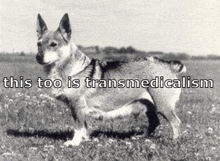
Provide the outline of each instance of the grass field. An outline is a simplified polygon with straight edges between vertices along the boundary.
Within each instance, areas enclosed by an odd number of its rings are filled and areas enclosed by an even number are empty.
[[[27,58],[23,57],[15,60],[5,58],[0,64],[0,76],[1,80],[0,85],[1,89],[0,104],[0,161],[17,160],[23,161],[25,160],[38,161],[45,160],[50,161],[61,160],[65,161],[70,160],[102,161],[106,160],[110,161],[119,160],[128,161],[132,160],[139,161],[145,160],[156,161],[174,161],[213,160],[215,161],[220,160],[220,100],[219,96],[220,92],[219,88],[220,86],[220,62],[216,60],[208,61],[190,60],[184,62],[188,70],[185,75],[198,79],[205,78],[214,80],[214,88],[205,88],[201,89],[189,88],[183,89],[180,100],[177,105],[177,114],[182,122],[180,138],[176,141],[172,141],[172,129],[167,121],[160,117],[161,125],[156,130],[152,137],[137,139],[134,134],[141,131],[148,126],[148,122],[147,118],[143,116],[137,119],[130,117],[105,122],[101,122],[91,119],[88,122],[91,133],[91,141],[83,142],[80,146],[74,147],[66,147],[62,144],[74,135],[73,133],[72,118],[69,109],[63,104],[50,97],[50,89],[39,89],[35,82],[38,77],[46,78],[40,65],[35,62],[33,58],[29,57]],[[26,79],[32,79],[33,83],[33,88],[3,88],[2,78],[10,76],[19,79],[21,75]]]

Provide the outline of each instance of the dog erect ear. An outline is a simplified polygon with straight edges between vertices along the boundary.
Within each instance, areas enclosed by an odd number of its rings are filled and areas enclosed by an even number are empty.
[[[58,29],[61,33],[63,37],[65,40],[65,41],[69,41],[71,37],[71,27],[69,19],[67,12],[62,18],[60,22],[59,28]]]
[[[47,27],[44,21],[40,15],[41,14],[38,14],[37,19],[37,35],[39,39],[42,35],[47,29]]]

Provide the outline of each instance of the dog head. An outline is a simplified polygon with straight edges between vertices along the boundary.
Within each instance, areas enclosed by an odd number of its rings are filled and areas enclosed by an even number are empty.
[[[65,14],[61,20],[58,29],[55,31],[49,31],[46,25],[46,24],[40,15],[41,14],[38,14],[37,21],[37,32],[38,40],[37,44],[38,48],[38,52],[36,56],[36,59],[39,64],[45,65],[49,65],[55,63],[55,64],[67,59],[71,52],[71,47],[70,43],[71,39],[71,28],[69,19],[68,14]]]

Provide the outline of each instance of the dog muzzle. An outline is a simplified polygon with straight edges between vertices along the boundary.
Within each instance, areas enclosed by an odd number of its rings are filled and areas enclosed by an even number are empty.
[[[43,61],[43,53],[37,53],[36,58],[37,62],[40,64],[44,64]]]

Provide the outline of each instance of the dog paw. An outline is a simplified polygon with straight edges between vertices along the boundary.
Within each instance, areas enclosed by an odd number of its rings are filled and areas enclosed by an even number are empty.
[[[102,121],[104,117],[101,113],[96,111],[91,111],[93,112],[89,112],[88,116],[89,114],[89,116],[101,121]]]
[[[82,133],[82,131],[79,131],[75,130],[75,135],[73,139],[65,142],[64,145],[68,147],[69,146],[76,146],[80,145],[81,142],[86,141],[90,141],[90,137],[86,134],[88,133]]]
[[[66,147],[72,146],[76,146],[80,145],[81,141],[73,140],[69,140],[71,141],[66,141],[64,144],[64,146],[68,146]]]
[[[82,139],[84,140],[82,141],[90,141],[90,137],[86,135],[85,136],[84,135]]]

